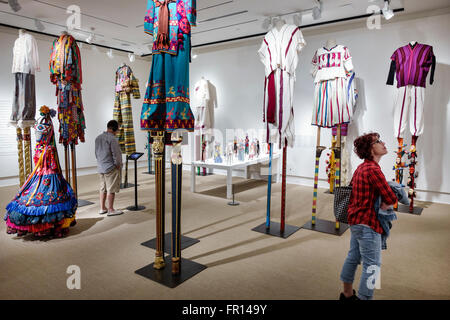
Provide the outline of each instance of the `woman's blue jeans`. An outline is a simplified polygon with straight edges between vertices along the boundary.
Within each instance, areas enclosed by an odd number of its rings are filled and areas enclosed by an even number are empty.
[[[362,273],[359,286],[358,297],[362,300],[371,300],[373,296],[373,292],[375,285],[376,277],[379,276],[379,272],[381,264],[381,235],[366,225],[350,225],[351,235],[350,248],[346,259],[343,266],[340,278],[344,283],[353,283],[357,267],[362,261]]]

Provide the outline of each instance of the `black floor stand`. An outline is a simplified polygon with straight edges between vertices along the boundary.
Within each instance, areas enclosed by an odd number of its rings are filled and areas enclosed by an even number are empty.
[[[419,207],[413,207],[413,212],[410,212],[409,210],[409,206],[401,204],[399,204],[398,207],[397,212],[402,213],[407,213],[415,215],[421,215],[423,208]]]
[[[76,200],[78,201],[78,208],[81,207],[89,205],[94,204],[93,202],[86,200],[80,199]]]
[[[314,231],[340,236],[349,228],[349,225],[344,223],[340,223],[340,228],[338,229],[335,228],[336,222],[334,221],[330,221],[318,219],[316,219],[316,223],[313,226],[311,221],[307,222],[302,228]]]
[[[269,228],[266,228],[266,224],[264,223],[252,229],[252,231],[254,231],[274,236],[280,237],[285,239],[300,229],[300,227],[285,224],[285,229],[283,233],[281,233],[280,227],[280,223],[274,222],[270,222],[270,224]]]
[[[134,272],[135,273],[149,279],[171,288],[175,288],[176,287],[185,281],[191,278],[200,272],[206,269],[207,267],[198,263],[182,258],[180,264],[180,273],[176,275],[172,275],[172,261],[168,256],[165,260],[166,264],[165,268],[161,270],[157,270],[153,268],[153,263],[142,268]]]
[[[128,183],[124,184],[126,183],[121,183],[120,185],[120,189],[124,189],[134,187],[135,185],[136,184],[130,183]]]
[[[232,185],[232,201],[227,203],[229,204],[228,205],[233,206],[237,206],[241,203],[238,202],[235,202],[235,198],[234,185]]]
[[[134,160],[134,168],[135,182],[134,186],[135,190],[135,204],[136,205],[127,207],[126,209],[130,211],[140,211],[145,209],[145,206],[139,206],[138,203],[138,198],[137,185],[138,187],[137,180],[137,160],[144,154],[142,153],[134,153],[128,157],[133,160]]]
[[[181,250],[183,250],[199,242],[200,242],[200,240],[192,238],[191,238],[181,235]],[[166,232],[164,241],[165,245],[164,252],[169,254],[171,253],[172,233],[167,233]],[[144,246],[145,246],[152,249],[156,249],[156,238],[144,242],[140,244]]]

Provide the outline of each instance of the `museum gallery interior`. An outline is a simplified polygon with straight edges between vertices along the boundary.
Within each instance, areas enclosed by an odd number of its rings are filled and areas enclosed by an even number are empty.
[[[448,0],[143,0],[127,1],[45,0],[0,0],[0,213],[0,299],[297,300],[337,300],[342,290],[341,271],[346,260],[356,223],[352,215],[355,200],[361,191],[354,173],[365,160],[357,155],[355,140],[365,134],[378,133],[372,145],[385,146],[383,157],[377,158],[385,186],[398,198],[386,210],[382,193],[368,208],[380,229],[365,224],[382,235],[382,251],[372,289],[375,300],[450,300],[450,164],[450,102],[450,4]],[[112,146],[106,151],[118,173],[115,179],[101,170],[97,139],[106,134]],[[354,289],[367,270],[364,264],[356,270]],[[118,124],[117,130],[109,127],[111,119]],[[368,188],[378,188],[369,177]]]

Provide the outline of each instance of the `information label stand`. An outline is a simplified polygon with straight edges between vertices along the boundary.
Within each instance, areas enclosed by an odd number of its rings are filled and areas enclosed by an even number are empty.
[[[129,159],[134,160],[135,183],[134,185],[135,189],[135,204],[136,205],[127,207],[127,210],[134,211],[138,211],[143,210],[146,208],[143,206],[139,206],[138,203],[137,183],[137,161],[144,153],[135,152],[128,156]]]

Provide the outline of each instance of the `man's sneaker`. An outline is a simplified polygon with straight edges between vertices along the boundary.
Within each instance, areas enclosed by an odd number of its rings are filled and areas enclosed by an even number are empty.
[[[344,294],[345,293],[341,293],[340,296],[339,300],[342,301],[349,301],[360,300],[356,295],[356,293],[354,289],[353,291],[353,295],[347,298]]]
[[[114,210],[114,211],[109,212],[108,211],[107,216],[114,216],[123,214],[125,212],[118,210]]]
[[[100,210],[99,213],[101,215],[108,213],[107,212],[106,208],[105,210]]]

